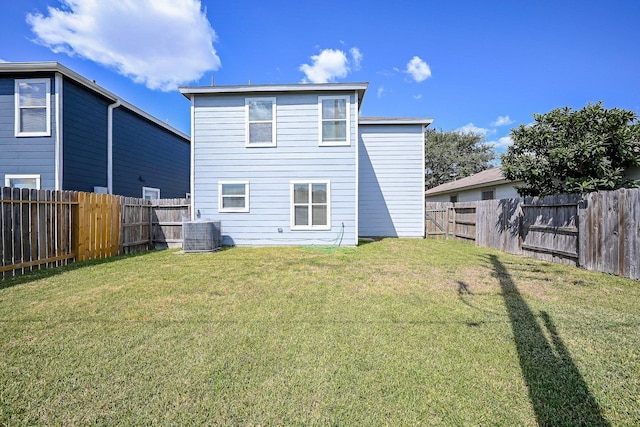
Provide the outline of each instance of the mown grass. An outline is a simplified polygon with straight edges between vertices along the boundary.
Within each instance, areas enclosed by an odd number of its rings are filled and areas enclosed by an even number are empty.
[[[174,251],[162,251],[44,271],[0,282],[0,425],[187,425],[191,424],[226,425],[635,425],[640,424],[640,282],[512,256],[455,241],[389,239],[348,249],[304,248],[234,248],[211,254],[184,254]]]

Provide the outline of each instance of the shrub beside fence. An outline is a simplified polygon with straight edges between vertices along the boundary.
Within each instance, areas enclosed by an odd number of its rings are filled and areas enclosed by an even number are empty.
[[[119,254],[136,252],[156,247],[179,246],[181,242],[181,220],[190,216],[189,199],[173,199],[149,200],[102,194],[78,192],[36,190],[9,188],[0,188],[0,277],[5,277],[36,269],[64,265],[76,261],[106,258]],[[172,219],[179,215],[180,221],[167,221],[167,216]]]
[[[622,189],[616,191],[591,193],[584,195],[558,195],[535,198],[494,200],[456,203],[428,202],[426,207],[427,237],[453,237],[473,241],[478,245],[497,249],[513,254],[529,256],[551,262],[574,265],[594,271],[600,271],[640,280],[640,189]]]

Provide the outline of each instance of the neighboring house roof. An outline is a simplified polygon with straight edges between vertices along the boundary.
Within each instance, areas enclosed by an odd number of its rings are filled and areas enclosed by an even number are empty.
[[[466,190],[507,183],[511,182],[504,177],[500,168],[492,168],[458,180],[442,184],[426,191],[427,197],[459,190]]]
[[[362,105],[362,100],[368,87],[368,83],[363,82],[357,83],[329,83],[313,84],[309,83],[289,84],[276,84],[242,85],[208,86],[186,87],[180,87],[178,91],[188,98],[193,94],[230,94],[253,93],[298,92],[311,92],[354,91],[358,92],[359,105]]]
[[[55,72],[59,73],[81,85],[115,102],[119,101],[121,105],[150,121],[164,128],[189,141],[190,137],[186,134],[144,111],[88,79],[59,63],[53,62],[0,62],[0,74],[42,72]]]
[[[434,119],[432,118],[412,118],[378,117],[361,117],[358,119],[359,124],[370,125],[404,125],[402,124],[411,125],[419,124],[427,126],[432,123]]]

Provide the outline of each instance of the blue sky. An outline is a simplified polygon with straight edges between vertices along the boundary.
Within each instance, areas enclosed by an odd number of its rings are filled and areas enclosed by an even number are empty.
[[[606,108],[620,107],[640,112],[640,2],[636,0],[582,1],[557,0],[515,1],[375,1],[247,0],[243,1],[181,0],[0,0],[0,61],[58,61],[146,111],[190,134],[189,102],[174,89],[178,86],[209,85],[214,75],[216,85],[315,82],[370,82],[360,114],[372,116],[433,117],[433,127],[449,130],[470,130],[480,133],[501,152],[510,142],[509,129],[532,122],[532,113],[544,113],[558,107],[581,108],[589,102],[603,101]]]

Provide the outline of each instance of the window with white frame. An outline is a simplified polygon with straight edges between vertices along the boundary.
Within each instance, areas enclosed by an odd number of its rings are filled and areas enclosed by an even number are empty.
[[[14,175],[6,174],[5,177],[5,186],[8,187],[20,188],[35,189],[40,189],[41,180],[40,175],[30,175],[18,174]]]
[[[312,230],[316,229],[325,230],[330,229],[330,181],[297,181],[291,183],[291,226],[292,230]]]
[[[246,120],[246,146],[257,147],[276,146],[276,98],[272,97],[263,97],[259,98],[245,98]]]
[[[319,96],[319,145],[350,145],[350,106],[350,96],[344,96],[332,97],[326,96]]]
[[[235,181],[218,182],[218,212],[249,212],[249,182],[243,181],[241,182]]]
[[[143,187],[143,198],[149,200],[160,199],[160,190],[159,188],[147,187]]]
[[[15,79],[15,136],[19,137],[38,136],[50,136],[51,132],[50,85],[50,79]]]

